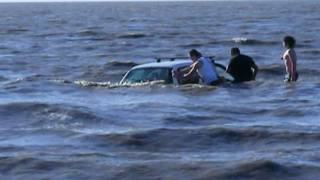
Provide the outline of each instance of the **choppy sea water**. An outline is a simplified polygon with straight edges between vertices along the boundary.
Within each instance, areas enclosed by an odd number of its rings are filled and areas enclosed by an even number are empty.
[[[54,3],[0,4],[0,179],[199,179],[317,179],[320,174],[320,129],[319,122],[320,96],[319,63],[320,55],[320,1],[284,1],[280,2],[170,2],[100,3]],[[218,87],[209,87],[197,85],[175,86],[156,84],[144,84],[132,86],[120,86],[116,84],[125,72],[135,65],[153,61],[153,57],[170,56],[185,56],[190,48],[197,48],[206,55],[215,55],[218,62],[228,65],[229,51],[232,46],[239,46],[244,53],[253,57],[261,70],[256,81],[242,84],[228,84]],[[298,69],[301,77],[297,83],[287,84],[283,82],[284,68],[280,58],[282,51],[281,38],[289,34],[297,38]]]

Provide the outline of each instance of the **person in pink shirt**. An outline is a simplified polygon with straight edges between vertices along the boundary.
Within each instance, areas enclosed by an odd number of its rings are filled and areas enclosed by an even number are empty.
[[[295,38],[291,36],[287,36],[283,38],[283,45],[286,50],[283,55],[282,58],[282,59],[284,62],[285,67],[286,71],[285,82],[293,82],[297,81],[298,77],[297,68],[297,58],[296,53],[294,49],[296,44]]]

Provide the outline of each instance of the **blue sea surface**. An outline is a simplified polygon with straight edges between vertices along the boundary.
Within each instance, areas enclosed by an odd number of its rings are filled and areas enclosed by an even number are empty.
[[[320,81],[319,77],[320,69],[320,1],[299,1],[183,2],[114,2],[66,3],[0,3],[0,179],[228,179],[318,179],[320,175]],[[242,52],[253,57],[260,69],[256,81],[240,84],[228,84],[217,87],[194,85],[179,86],[156,84],[121,86],[117,84],[123,75],[135,65],[154,61],[154,57],[186,56],[190,48],[196,48],[209,57],[214,55],[219,63],[228,65],[230,47],[239,46]],[[285,71],[281,55],[284,51],[281,40],[285,35],[293,35],[297,40],[298,69],[300,76],[299,82],[290,84],[283,82]]]

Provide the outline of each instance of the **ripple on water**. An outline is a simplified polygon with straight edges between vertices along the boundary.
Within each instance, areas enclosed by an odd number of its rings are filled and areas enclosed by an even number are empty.
[[[319,132],[298,132],[286,130],[267,130],[257,127],[247,127],[243,129],[239,129],[220,127],[212,127],[210,128],[195,128],[173,129],[162,128],[160,129],[134,131],[121,133],[101,134],[92,134],[87,136],[81,137],[84,140],[93,143],[102,148],[131,151],[162,152],[209,152],[213,149],[217,152],[222,152],[226,150],[231,151],[248,150],[252,149],[259,150],[274,150],[280,148],[289,148],[290,145],[297,144],[302,144],[306,146],[315,142],[320,136]]]

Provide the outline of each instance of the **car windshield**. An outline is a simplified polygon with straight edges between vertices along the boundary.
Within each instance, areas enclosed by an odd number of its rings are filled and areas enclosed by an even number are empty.
[[[161,80],[165,82],[166,83],[172,83],[172,81],[171,68],[142,68],[140,69],[135,69],[130,72],[129,73],[124,81],[124,82],[135,83],[153,81],[157,81]]]

